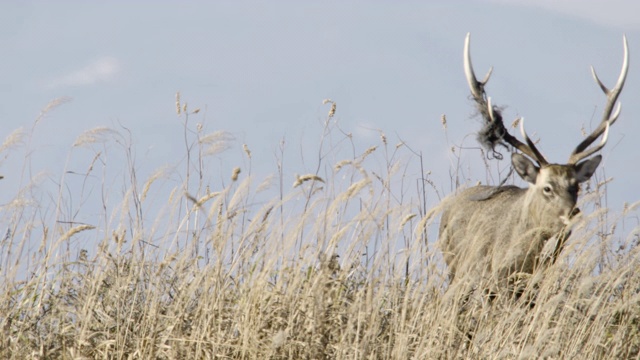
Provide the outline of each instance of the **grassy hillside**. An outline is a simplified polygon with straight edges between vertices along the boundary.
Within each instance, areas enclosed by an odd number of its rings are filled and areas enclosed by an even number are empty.
[[[503,295],[492,301],[480,291],[465,293],[447,290],[446,271],[435,244],[438,204],[444,184],[434,184],[422,166],[428,162],[404,143],[391,144],[384,134],[370,148],[357,152],[350,134],[343,133],[333,122],[335,107],[330,110],[310,173],[289,177],[281,161],[266,179],[251,174],[251,144],[244,146],[239,164],[223,174],[206,159],[224,157],[232,136],[223,132],[206,133],[188,117],[197,115],[178,102],[177,109],[185,125],[185,159],[179,166],[163,168],[141,180],[126,130],[94,129],[80,135],[71,152],[84,156],[87,171],[77,174],[64,167],[60,179],[43,178],[27,172],[21,190],[1,207],[0,274],[0,358],[9,359],[440,359],[496,358],[601,359],[640,358],[640,273],[638,269],[638,218],[633,205],[615,211],[599,205],[606,194],[606,180],[593,179],[582,203],[584,215],[557,264],[543,272],[520,280],[525,295],[516,300]],[[1,149],[5,157],[32,151],[29,131],[12,133]],[[452,169],[452,186],[469,182],[460,169]]]

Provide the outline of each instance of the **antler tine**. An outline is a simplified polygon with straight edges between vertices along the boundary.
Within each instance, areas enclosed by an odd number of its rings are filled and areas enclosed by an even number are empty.
[[[604,134],[600,143],[596,146],[592,148],[586,150],[580,153],[580,157],[571,157],[568,164],[574,164],[581,160],[590,156],[600,150],[604,147],[608,139],[609,132],[610,126],[610,121],[604,122],[605,126]]]
[[[477,80],[472,66],[470,52],[470,33],[468,33],[465,39],[464,52],[464,69],[466,78],[473,97],[485,117],[485,121],[497,127],[503,141],[516,148],[524,154],[538,162],[539,165],[545,165],[549,163],[546,160],[527,136],[523,135],[529,145],[523,143],[510,134],[505,128],[501,116],[495,117],[495,111],[491,102],[491,98],[487,96],[484,87],[488,81],[493,71],[493,67],[490,68],[482,81]]]
[[[532,158],[534,158],[541,166],[544,165],[548,165],[548,161],[546,159],[542,154],[537,148],[531,139],[530,139],[525,130],[524,123],[524,118],[521,118],[520,121],[521,136],[526,140],[527,145],[533,154]]]
[[[491,101],[491,97],[487,97],[487,109],[490,119],[491,122],[495,122],[495,116],[492,103]]]
[[[627,39],[623,34],[623,44],[624,52],[622,68],[615,86],[611,89],[607,88],[598,77],[593,66],[591,68],[592,74],[595,81],[605,94],[607,98],[607,101],[604,108],[602,121],[595,130],[584,139],[575,149],[570,156],[569,164],[574,164],[598,151],[605,145],[609,126],[613,125],[620,114],[621,106],[619,102],[614,112],[614,107],[625,83],[628,71],[629,63],[629,55]],[[605,133],[603,140],[600,144],[592,149],[584,151],[602,134]]]
[[[466,77],[468,83],[473,96],[476,101],[484,100],[486,96],[484,89],[485,84],[487,83],[493,71],[493,67],[490,68],[482,81],[478,81],[476,77],[472,66],[470,54],[470,33],[467,33],[465,40],[464,53],[464,69]]]

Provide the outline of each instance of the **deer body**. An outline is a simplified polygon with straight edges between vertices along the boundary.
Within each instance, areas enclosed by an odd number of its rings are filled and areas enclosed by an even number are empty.
[[[450,206],[446,207],[441,218],[440,233],[440,240],[444,258],[449,268],[450,280],[455,278],[456,273],[466,274],[471,273],[479,275],[491,276],[494,272],[498,273],[505,272],[502,268],[503,262],[498,260],[510,257],[505,253],[516,246],[520,248],[527,248],[531,247],[521,238],[526,234],[530,221],[526,216],[529,212],[524,206],[526,189],[515,187],[503,187],[497,192],[495,188],[484,186],[478,186],[467,189],[456,196]],[[521,256],[512,266],[521,268],[530,267],[531,262],[525,251],[525,256]],[[477,200],[478,195],[483,198]]]
[[[441,217],[440,238],[445,260],[449,267],[449,272],[452,279],[458,271],[497,278],[505,278],[514,273],[532,273],[536,267],[542,263],[552,261],[562,248],[567,236],[569,222],[578,212],[576,205],[579,183],[588,179],[594,172],[602,157],[598,156],[579,164],[578,170],[568,166],[553,164],[539,169],[534,176],[519,173],[525,180],[532,181],[527,189],[511,186],[494,187],[490,186],[479,186],[468,188],[448,201]],[[530,166],[536,172],[535,165],[522,155],[514,154],[513,162]],[[550,253],[542,253],[547,242],[555,240]]]
[[[625,38],[624,45],[625,55],[622,71],[615,87],[609,91],[593,73],[595,80],[608,97],[602,122],[572,153],[567,164],[550,164],[538,150],[524,130],[524,120],[520,124],[524,143],[509,134],[503,124],[499,108],[493,107],[484,89],[491,73],[491,69],[483,81],[475,79],[469,53],[469,34],[465,42],[465,71],[472,95],[485,122],[495,145],[510,145],[522,153],[512,153],[512,165],[517,174],[528,183],[528,189],[512,186],[477,186],[466,189],[444,201],[440,227],[439,244],[449,271],[451,281],[467,276],[473,280],[488,279],[495,282],[503,281],[518,273],[532,273],[541,266],[547,266],[555,261],[570,232],[570,225],[580,211],[576,206],[580,183],[585,182],[592,176],[602,159],[601,155],[591,156],[605,145],[610,125],[616,121],[620,111],[620,107],[613,111],[618,96],[624,84],[628,67],[628,52]],[[601,143],[589,149],[589,147],[599,136],[603,137]]]

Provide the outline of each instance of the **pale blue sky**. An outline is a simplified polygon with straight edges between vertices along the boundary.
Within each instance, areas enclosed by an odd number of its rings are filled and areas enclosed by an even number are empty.
[[[254,154],[254,171],[265,174],[276,170],[275,152],[281,139],[287,140],[287,174],[312,172],[316,163],[300,161],[300,152],[316,152],[322,121],[329,108],[321,102],[328,97],[338,102],[337,118],[342,128],[353,133],[361,151],[377,141],[379,128],[396,144],[399,137],[430,156],[425,165],[442,188],[448,191],[449,175],[448,149],[440,124],[442,113],[448,117],[450,143],[459,143],[478,129],[462,70],[462,50],[465,33],[471,32],[474,64],[479,75],[494,65],[494,73],[488,90],[497,105],[506,105],[506,119],[525,116],[529,132],[541,138],[541,150],[553,161],[562,163],[581,138],[580,127],[597,124],[605,98],[591,78],[589,66],[594,65],[605,84],[613,85],[622,62],[622,34],[627,33],[631,55],[629,77],[622,95],[622,115],[611,131],[609,143],[603,151],[606,175],[615,178],[608,195],[611,207],[619,209],[623,202],[640,200],[640,149],[635,138],[640,132],[640,104],[635,100],[639,92],[640,6],[636,1],[574,1],[516,1],[348,2],[338,1],[292,2],[135,2],[46,2],[1,3],[0,8],[0,85],[1,138],[20,127],[29,128],[42,108],[52,99],[67,95],[73,100],[48,114],[33,134],[32,174],[45,170],[56,180],[69,160],[68,170],[84,172],[90,158],[68,153],[80,133],[98,126],[128,127],[132,132],[141,179],[163,164],[179,162],[184,151],[181,124],[175,113],[174,96],[178,90],[190,108],[208,109],[192,121],[204,121],[208,131],[227,130],[237,138],[230,155],[220,156],[221,169],[231,172],[245,142]],[[3,203],[11,199],[19,187],[24,155],[19,149],[0,164]],[[462,161],[477,162],[478,157],[467,151]],[[466,138],[464,145],[476,146],[473,136]]]

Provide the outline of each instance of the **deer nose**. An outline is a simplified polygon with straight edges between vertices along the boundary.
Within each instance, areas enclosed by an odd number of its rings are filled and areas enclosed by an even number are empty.
[[[570,219],[580,214],[580,212],[581,212],[579,208],[575,208],[570,212],[569,217]]]
[[[565,224],[563,225],[570,225],[573,218],[580,214],[580,212],[581,212],[579,208],[573,208],[569,213],[568,215],[564,215],[560,216],[560,220]]]

